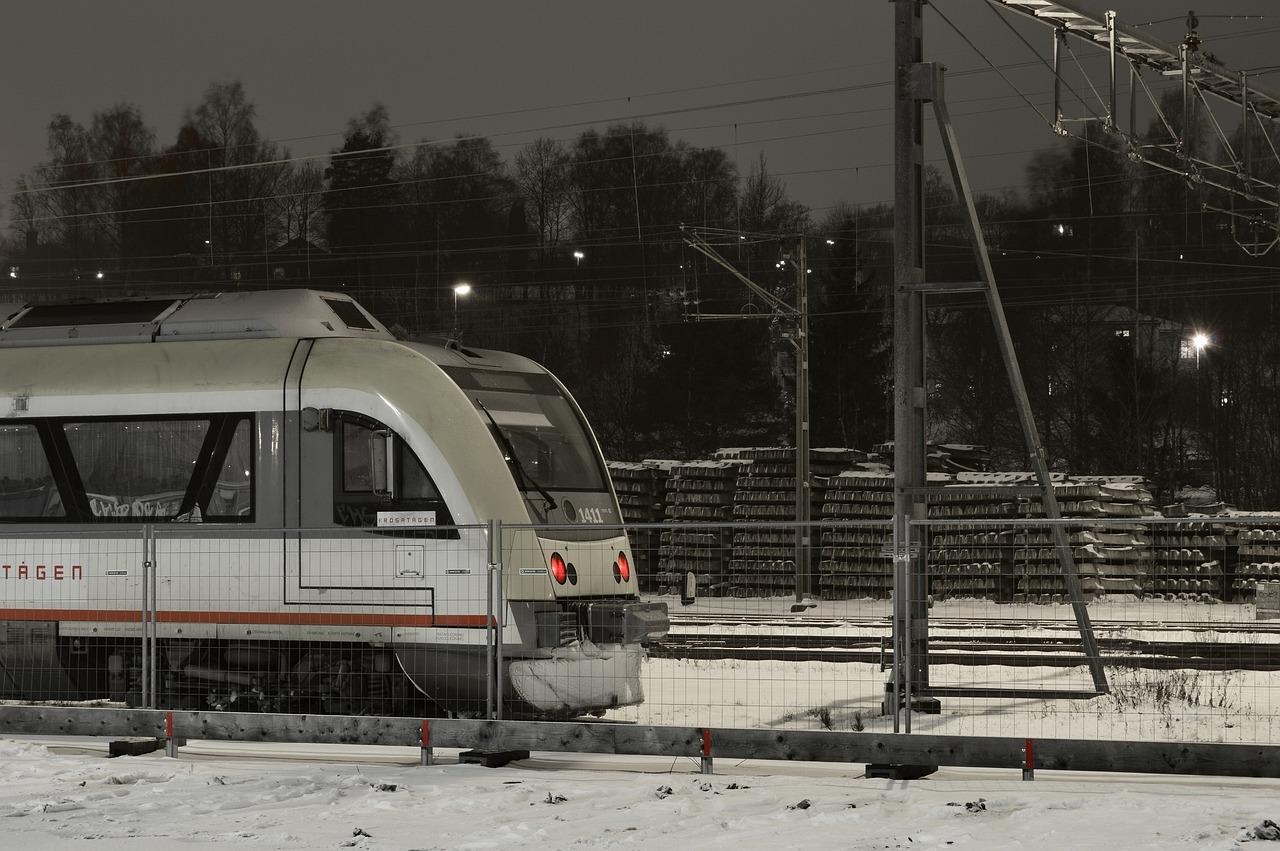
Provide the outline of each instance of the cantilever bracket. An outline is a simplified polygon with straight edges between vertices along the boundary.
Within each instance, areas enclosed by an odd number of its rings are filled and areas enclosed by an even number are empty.
[[[921,62],[912,64],[907,68],[908,75],[907,88],[909,95],[914,99],[929,102],[941,97],[942,89],[942,76],[946,68],[937,62]]]

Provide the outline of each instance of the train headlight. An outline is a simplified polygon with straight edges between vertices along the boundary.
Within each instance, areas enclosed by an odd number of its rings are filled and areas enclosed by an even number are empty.
[[[563,557],[557,551],[551,555],[549,562],[552,575],[559,584],[565,584],[567,577],[567,566]]]
[[[624,552],[619,552],[617,560],[617,564],[621,581],[625,582],[630,580],[631,571],[628,558]]]

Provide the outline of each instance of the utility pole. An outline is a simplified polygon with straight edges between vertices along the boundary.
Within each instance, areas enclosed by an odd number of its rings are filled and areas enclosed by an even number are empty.
[[[902,658],[894,656],[899,677],[898,698],[909,705],[914,694],[927,693],[929,686],[928,635],[928,586],[922,538],[924,530],[917,522],[927,519],[925,496],[926,476],[924,322],[924,241],[923,176],[924,163],[922,101],[915,93],[914,71],[923,60],[922,0],[895,0],[895,177],[893,330],[894,424],[894,548],[895,593],[894,604],[895,633],[903,649]]]
[[[811,560],[812,530],[810,526],[812,503],[812,485],[810,473],[809,356],[809,321],[807,252],[806,240],[801,236],[795,261],[797,315],[794,341],[796,358],[795,388],[796,500],[797,541],[796,546],[796,603],[802,603],[813,595],[813,574]]]
[[[790,305],[750,279],[731,264],[694,229],[680,226],[687,244],[728,271],[770,309],[768,313],[705,314],[699,311],[694,318],[699,321],[714,320],[781,319],[792,326],[788,336],[795,349],[795,446],[796,450],[795,511],[797,524],[795,542],[795,596],[797,604],[807,602],[813,595],[811,508],[812,504],[812,486],[810,470],[809,361],[809,320],[807,251],[804,235],[799,236],[796,253],[783,257],[794,265],[796,276],[796,305]],[[741,244],[741,234],[735,235],[734,244]]]
[[[910,733],[911,711],[940,712],[938,697],[1093,697],[1109,690],[1069,540],[1063,524],[1048,461],[1033,414],[944,94],[944,67],[923,59],[922,10],[926,0],[895,0],[895,97],[894,458],[894,642],[893,709],[906,708],[906,731]],[[1030,461],[1041,490],[1043,510],[1081,638],[1082,649],[1095,686],[1091,691],[1074,690],[935,686],[929,682],[928,589],[927,551],[922,526],[927,517],[926,408],[924,308],[926,296],[976,292],[984,294]],[[930,102],[977,266],[979,281],[935,282],[925,281],[923,193],[923,105]]]

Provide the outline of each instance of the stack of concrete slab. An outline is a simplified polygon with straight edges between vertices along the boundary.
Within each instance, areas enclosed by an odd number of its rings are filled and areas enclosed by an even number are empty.
[[[827,478],[821,514],[822,521],[853,522],[859,525],[826,528],[822,530],[819,569],[819,592],[825,600],[866,597],[885,600],[891,594],[893,563],[887,551],[892,541],[891,520],[893,509],[893,476],[880,470],[852,469]]]
[[[1107,593],[1142,594],[1149,573],[1152,554],[1145,527],[1138,521],[1154,515],[1150,494],[1141,481],[1133,477],[1068,476],[1054,474],[1054,491],[1063,517],[1078,521],[1065,526],[1083,593],[1090,598]],[[966,589],[962,581],[956,590],[972,590],[973,584],[988,592],[993,600],[1021,602],[1062,602],[1068,597],[1051,528],[1034,520],[1045,517],[1040,490],[1032,473],[960,473],[956,475],[956,488],[974,491],[975,495],[951,508],[931,506],[930,516],[968,516],[1013,521],[1011,527],[1000,530],[1002,558],[998,581],[993,584],[981,578]],[[991,523],[974,526],[984,544],[990,544]],[[959,548],[964,549],[964,531],[956,530]],[[979,566],[968,571],[981,575],[989,572]],[[982,505],[975,504],[981,492]]]
[[[680,588],[685,574],[691,572],[696,576],[699,593],[725,594],[727,590],[726,571],[731,540],[728,524],[732,519],[734,494],[739,470],[744,462],[735,460],[686,461],[671,468],[667,484],[665,515],[670,527],[661,533],[657,577],[659,589],[675,590]],[[683,523],[703,524],[690,530],[677,528]]]
[[[1255,601],[1259,583],[1280,580],[1280,529],[1273,527],[1240,529],[1235,535],[1237,545],[1231,591],[1231,598],[1242,603]],[[1203,552],[1204,546],[1196,549]]]
[[[735,459],[746,462],[736,482],[733,513],[735,522],[752,524],[751,528],[735,528],[729,570],[733,593],[742,596],[767,596],[794,592],[797,584],[797,530],[793,527],[770,525],[796,521],[796,479],[795,448],[765,447],[733,450]],[[856,456],[852,449],[810,449],[810,519],[820,520],[828,476],[848,467]],[[806,563],[803,569],[809,578],[807,585],[813,588],[813,552],[818,543],[815,539],[803,557]]]

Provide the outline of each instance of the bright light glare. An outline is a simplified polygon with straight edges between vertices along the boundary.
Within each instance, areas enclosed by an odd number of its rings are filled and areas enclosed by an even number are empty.
[[[471,285],[465,282],[461,282],[453,286],[453,292],[459,296],[465,296],[471,293],[472,289]]]
[[[1209,336],[1201,332],[1197,332],[1192,338],[1192,345],[1198,352],[1203,350],[1211,343]]]
[[[96,273],[95,277],[98,279],[103,279],[104,277],[104,273],[100,270]]]
[[[573,253],[573,257],[578,260],[585,259],[585,254],[581,251],[575,250]]]

